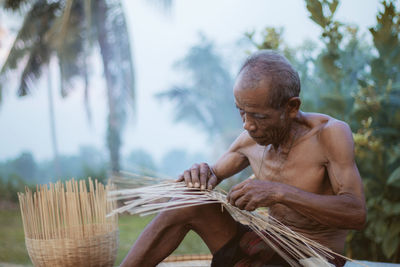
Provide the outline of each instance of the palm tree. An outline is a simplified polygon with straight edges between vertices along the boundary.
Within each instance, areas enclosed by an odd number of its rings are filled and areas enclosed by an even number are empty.
[[[32,87],[32,79],[41,75],[46,66],[48,66],[51,56],[50,42],[45,42],[45,34],[51,26],[55,19],[55,11],[61,8],[57,3],[48,4],[44,1],[39,1],[32,5],[26,15],[22,26],[17,36],[6,60],[0,72],[0,104],[2,100],[2,92],[5,78],[8,71],[18,68],[20,66],[19,61],[27,59],[23,67],[20,80],[20,84],[17,92],[18,96],[24,96],[29,94]],[[49,82],[48,86],[50,125],[54,157],[55,173],[59,176],[58,153],[56,138],[52,91],[49,72],[48,73]],[[16,10],[24,4],[20,1],[4,2],[4,8]]]
[[[175,105],[175,119],[178,121],[186,122],[200,129],[208,134],[210,141],[222,144],[220,148],[225,149],[236,137],[241,130],[241,120],[235,107],[232,93],[233,83],[233,78],[231,74],[224,65],[223,59],[215,50],[214,43],[201,34],[199,43],[190,48],[185,57],[177,62],[175,66],[178,70],[182,71],[189,77],[191,77],[190,81],[175,85],[163,92],[156,95],[161,99],[167,99],[172,101]]]
[[[100,49],[107,89],[109,115],[108,116],[107,143],[110,154],[112,172],[119,170],[119,154],[121,143],[121,132],[126,119],[126,108],[128,104],[133,105],[135,85],[133,64],[126,22],[120,0],[87,0],[83,1],[65,0],[52,1],[38,0],[28,3],[23,0],[8,0],[3,3],[3,9],[17,11],[23,9],[27,10],[23,24],[19,31],[8,56],[0,72],[0,104],[2,100],[3,85],[6,77],[10,70],[19,70],[22,64],[22,72],[17,93],[21,97],[31,93],[33,82],[38,79],[52,58],[57,57],[61,76],[60,93],[64,98],[75,86],[75,81],[77,77],[85,84],[85,106],[90,120],[90,110],[88,104],[89,91],[88,60],[91,55],[89,49],[97,45]],[[55,132],[53,128],[53,142],[56,146]]]

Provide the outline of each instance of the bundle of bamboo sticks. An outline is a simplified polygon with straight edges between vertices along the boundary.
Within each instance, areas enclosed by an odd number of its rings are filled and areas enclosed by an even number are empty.
[[[213,203],[220,203],[230,214],[236,220],[243,224],[247,225],[256,233],[273,249],[292,266],[333,266],[327,261],[335,255],[351,260],[341,255],[336,253],[320,244],[293,231],[268,213],[255,211],[251,212],[239,209],[228,202],[226,198],[226,192],[217,188],[211,191],[207,190],[202,191],[194,188],[188,188],[184,182],[165,181],[154,185],[130,189],[122,189],[110,191],[108,195],[109,199],[116,200],[125,200],[124,205],[112,211],[108,216],[113,216],[118,213],[127,212],[143,216],[164,211]]]
[[[24,193],[18,193],[27,249],[33,263],[38,266],[112,266],[115,260],[118,246],[118,219],[116,215],[106,217],[106,214],[116,208],[116,202],[107,200],[107,192],[111,189],[111,185],[105,186],[100,183],[88,178],[88,186],[84,180],[77,181],[73,179],[65,182],[65,184],[60,181],[54,184],[36,186],[36,193],[27,188]]]

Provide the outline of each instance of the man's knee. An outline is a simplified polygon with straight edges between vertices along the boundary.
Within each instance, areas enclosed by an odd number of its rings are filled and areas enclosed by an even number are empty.
[[[159,216],[162,216],[164,220],[165,220],[186,225],[190,228],[193,228],[193,224],[196,224],[202,221],[205,221],[211,217],[209,216],[214,216],[218,213],[221,213],[221,209],[219,208],[219,204],[207,204],[203,205],[200,205],[183,208],[180,208],[161,212]]]

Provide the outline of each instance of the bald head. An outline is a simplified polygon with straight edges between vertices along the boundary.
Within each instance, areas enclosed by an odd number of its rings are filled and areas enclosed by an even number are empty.
[[[237,86],[242,90],[260,89],[265,88],[268,99],[268,105],[273,108],[278,109],[284,105],[292,97],[298,97],[300,92],[300,80],[298,74],[286,58],[273,50],[260,50],[247,58],[240,69],[238,76]]]

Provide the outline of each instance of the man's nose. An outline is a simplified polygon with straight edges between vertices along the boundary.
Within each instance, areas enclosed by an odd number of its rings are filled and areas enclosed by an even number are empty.
[[[256,130],[256,126],[254,122],[250,119],[247,117],[250,117],[246,114],[244,114],[243,119],[243,128],[248,131],[254,131]]]

